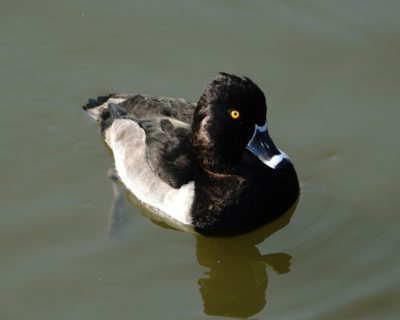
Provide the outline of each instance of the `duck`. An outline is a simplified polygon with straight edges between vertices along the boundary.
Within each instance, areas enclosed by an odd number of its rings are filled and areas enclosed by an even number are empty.
[[[189,228],[199,235],[220,237],[235,236],[255,230],[279,218],[297,202],[300,190],[297,174],[291,159],[275,145],[269,134],[267,119],[267,103],[263,92],[250,78],[219,72],[207,85],[196,104],[181,98],[159,97],[140,94],[111,94],[89,99],[83,107],[87,114],[99,124],[105,142],[112,152],[118,177],[125,187],[150,211],[164,221],[169,221]]]

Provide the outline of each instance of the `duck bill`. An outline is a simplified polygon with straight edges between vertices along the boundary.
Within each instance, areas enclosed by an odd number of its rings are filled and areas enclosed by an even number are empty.
[[[288,160],[288,156],[277,148],[274,144],[271,138],[268,133],[268,129],[266,123],[262,126],[256,125],[253,135],[251,139],[247,145],[247,149],[253,153],[256,156],[265,164],[271,168],[276,169],[285,159]]]

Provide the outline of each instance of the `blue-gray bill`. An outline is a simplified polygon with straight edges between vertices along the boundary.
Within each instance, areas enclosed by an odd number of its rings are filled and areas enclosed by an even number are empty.
[[[286,162],[290,162],[290,161],[287,155],[276,147],[268,133],[267,123],[262,126],[256,125],[254,132],[252,137],[247,145],[247,149],[253,153],[256,156],[265,164],[271,168],[275,169],[282,165]]]

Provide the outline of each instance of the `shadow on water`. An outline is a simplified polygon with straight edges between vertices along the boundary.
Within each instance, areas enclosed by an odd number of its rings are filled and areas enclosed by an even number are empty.
[[[268,266],[280,275],[290,271],[290,262],[292,257],[288,254],[282,252],[266,254],[262,254],[256,246],[272,234],[288,224],[294,211],[295,206],[277,220],[251,233],[231,238],[210,238],[197,236],[196,255],[199,264],[209,269],[198,281],[200,293],[203,299],[204,312],[209,315],[228,316],[242,318],[249,317],[261,311],[265,307],[267,299],[268,271]]]
[[[199,264],[208,269],[198,281],[199,289],[203,300],[204,312],[209,315],[216,316],[225,316],[241,318],[245,318],[255,315],[264,309],[267,301],[268,267],[278,274],[284,274],[290,272],[291,260],[292,256],[286,253],[281,252],[262,254],[256,246],[264,241],[268,237],[288,224],[297,206],[297,201],[286,213],[273,222],[255,231],[239,236],[226,238],[206,237],[196,234],[196,256]],[[113,199],[110,214],[109,236],[113,238],[123,236],[124,226],[127,220],[124,205],[126,197],[133,205],[141,207],[140,202],[129,192],[125,195],[125,189],[119,182],[114,171],[110,170],[108,174],[112,183]],[[143,208],[142,212],[154,222],[164,228],[175,229],[166,223],[158,220],[149,212]]]

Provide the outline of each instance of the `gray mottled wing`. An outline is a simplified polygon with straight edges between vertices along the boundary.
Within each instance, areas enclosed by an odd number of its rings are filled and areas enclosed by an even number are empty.
[[[190,139],[190,129],[195,105],[179,98],[159,97],[154,97],[143,95],[121,94],[109,94],[111,95],[98,97],[95,99],[89,99],[88,103],[82,108],[94,119],[99,122],[103,133],[112,124],[115,119],[124,118],[137,122],[145,131],[146,135],[146,150],[149,163],[151,167],[161,179],[173,187],[177,188],[193,180],[193,173],[196,168],[196,162],[193,157],[192,146]]]
[[[120,104],[127,112],[135,117],[135,118],[140,119],[148,118],[156,116],[163,116],[176,119],[187,124],[191,124],[194,110],[195,104],[187,102],[186,100],[178,98],[160,97],[154,97],[142,95],[134,95],[126,96],[122,95],[120,96],[116,95],[115,97],[123,97],[127,99]]]
[[[194,159],[190,137],[190,126],[180,121],[174,119],[163,117],[156,117],[148,119],[142,119],[138,121],[139,125],[143,128],[146,134],[146,150],[149,163],[151,167],[161,179],[173,187],[178,188],[187,183],[193,180],[193,174],[196,169],[197,163]]]

